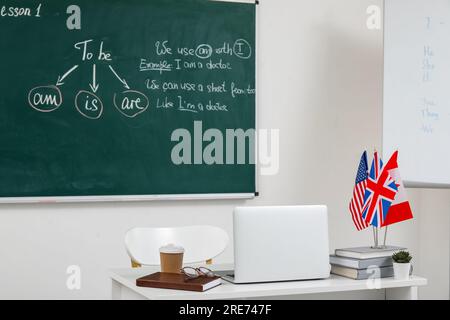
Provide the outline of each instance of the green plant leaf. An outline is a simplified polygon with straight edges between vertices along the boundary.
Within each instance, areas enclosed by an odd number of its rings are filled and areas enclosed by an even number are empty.
[[[397,263],[408,263],[412,260],[412,256],[410,255],[408,251],[403,251],[403,250],[393,254],[392,257],[393,261]]]

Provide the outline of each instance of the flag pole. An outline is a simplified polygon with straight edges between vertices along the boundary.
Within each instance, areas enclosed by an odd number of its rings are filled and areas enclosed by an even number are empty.
[[[374,247],[376,247],[376,241],[375,228],[376,227],[372,226],[373,235]]]
[[[380,240],[380,234],[379,236],[380,229],[377,227],[375,227],[375,230],[377,230],[377,248],[378,248]]]
[[[375,229],[375,248],[378,248],[378,227],[374,227]]]
[[[383,247],[386,247],[386,241],[388,229],[388,226],[386,226],[385,229],[384,239],[383,243]]]
[[[377,248],[378,246],[378,234],[377,227],[373,226],[371,227],[373,227],[374,239],[374,248]],[[375,146],[374,147],[374,155],[377,151],[377,150]]]

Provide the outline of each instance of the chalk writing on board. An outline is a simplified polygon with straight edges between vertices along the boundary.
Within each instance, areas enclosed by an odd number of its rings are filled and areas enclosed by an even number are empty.
[[[426,16],[425,19],[425,27],[427,31],[431,31],[435,25],[441,25],[439,26],[445,25],[445,21],[440,21],[436,22],[435,19],[430,16]]]
[[[109,66],[108,66],[111,71],[118,80],[122,83],[125,88],[129,90],[130,88],[126,80],[118,75],[118,74],[110,64]]]
[[[196,48],[195,53],[195,54],[198,58],[202,59],[206,59],[209,58],[212,54],[212,49],[211,45],[207,44],[201,44]]]
[[[184,100],[182,96],[178,96],[178,110],[181,111],[187,111],[196,113],[204,111],[220,111],[227,112],[228,110],[228,106],[219,102],[210,100],[206,101],[205,103],[201,102],[193,103],[194,102]]]
[[[28,94],[28,101],[30,106],[36,110],[42,112],[51,112],[56,110],[62,105],[63,101],[62,91],[58,88],[63,86],[71,74],[79,68],[80,64],[85,64],[95,61],[112,63],[113,59],[112,53],[106,50],[104,41],[97,42],[93,39],[88,39],[74,44],[75,49],[80,52],[80,63],[75,65],[58,77],[55,85],[38,86],[30,90]],[[149,104],[148,98],[142,93],[131,89],[125,78],[121,76],[111,64],[107,64],[108,67],[113,77],[117,79],[126,90],[120,93],[114,93],[112,102],[118,111],[126,117],[133,118],[145,111]],[[103,100],[96,94],[99,89],[100,85],[97,78],[97,67],[94,62],[92,65],[92,80],[89,84],[91,91],[79,90],[75,97],[74,105],[79,114],[88,119],[93,120],[100,119],[104,111]]]
[[[436,107],[436,102],[432,100],[427,98],[423,98],[423,107],[421,111],[423,118],[429,119],[432,120],[439,120],[439,113],[433,110],[432,109]]]
[[[78,65],[75,65],[66,72],[61,76],[58,76],[58,79],[56,85],[57,86],[63,85],[64,83],[63,81],[74,71],[78,68]]]
[[[253,53],[251,46],[247,40],[239,39],[229,42],[223,42],[217,46],[207,43],[202,43],[186,46],[173,45],[167,40],[159,40],[154,43],[154,52],[150,52],[147,57],[137,58],[136,65],[139,72],[146,76],[143,83],[139,83],[155,98],[150,99],[144,92],[131,88],[128,82],[126,72],[115,66],[113,53],[108,48],[108,42],[93,39],[88,39],[74,43],[73,48],[77,53],[78,61],[58,76],[56,85],[44,86],[38,86],[29,91],[29,103],[35,110],[43,112],[51,112],[57,110],[63,103],[63,94],[59,87],[63,87],[66,81],[70,81],[70,76],[76,72],[90,72],[92,81],[88,83],[91,90],[79,90],[75,97],[74,105],[79,114],[87,119],[94,120],[100,119],[104,112],[104,101],[111,103],[120,114],[128,118],[134,118],[143,113],[151,106],[158,110],[174,110],[191,113],[210,112],[230,112],[230,105],[221,101],[226,97],[228,101],[255,95],[254,83],[241,83],[231,80],[208,81],[204,80],[195,80],[195,76],[189,77],[190,81],[180,80],[180,74],[190,74],[194,75],[200,70],[204,70],[224,76],[234,68],[234,63],[238,64],[238,69],[243,67],[238,61],[249,59]],[[97,75],[97,68],[106,68],[109,72],[101,73],[102,77],[109,73],[122,86],[124,91],[115,92],[111,98],[101,97],[101,80]],[[199,94],[194,96],[188,95],[184,96],[185,92]],[[170,77],[160,77],[164,74]]]
[[[138,91],[134,90],[127,90],[119,94],[115,93],[113,100],[114,105],[117,109],[121,113],[127,117],[132,118],[136,117],[138,115],[143,112],[147,109],[149,105],[149,101],[147,97],[142,93]]]
[[[248,41],[244,39],[239,39],[234,43],[233,50],[234,54],[238,57],[242,59],[248,59],[251,57],[252,53],[251,47]]]
[[[159,40],[154,43],[154,55],[141,58],[138,65],[138,71],[148,75],[144,82],[145,88],[155,95],[155,109],[166,110],[172,109],[189,113],[212,112],[230,112],[230,106],[226,103],[221,102],[222,97],[235,99],[256,94],[253,83],[240,83],[231,80],[215,81],[180,81],[180,73],[195,74],[202,69],[219,75],[224,74],[234,69],[233,63],[237,63],[241,60],[249,59],[252,55],[252,49],[248,41],[244,39],[239,39],[229,42],[223,42],[217,46],[207,43],[196,44],[189,46],[178,46],[166,40]],[[204,99],[187,98],[182,95],[186,93],[208,94]],[[177,94],[177,99],[173,98],[172,94]],[[159,76],[165,74],[163,78]]]
[[[428,29],[428,31],[431,27],[432,18],[430,16],[426,16],[428,17],[425,17],[425,21],[426,29]]]
[[[78,50],[82,53],[81,57],[82,61],[91,60],[95,57],[98,61],[112,61],[112,55],[111,53],[104,50],[104,41],[101,41],[98,47],[98,51],[93,51],[92,47],[93,47],[95,43],[94,39],[89,39],[74,44],[74,48]],[[94,53],[96,54],[94,57]]]
[[[97,83],[96,72],[96,64],[93,64],[92,81],[89,85],[93,93],[96,93],[99,88],[99,84]]]
[[[100,118],[103,112],[103,104],[101,100],[98,96],[91,92],[83,90],[78,92],[75,98],[75,106],[79,113],[86,118],[95,120]]]
[[[40,18],[41,16],[41,11],[42,5],[40,2],[35,8],[27,7],[22,7],[6,6],[4,5],[0,7],[0,18],[10,18],[31,17]]]
[[[423,49],[423,58],[422,63],[423,77],[422,75],[423,82],[428,82],[432,80],[432,75],[435,68],[434,61],[434,52],[431,46],[429,45],[425,45]]]
[[[63,101],[62,94],[59,88],[53,85],[47,86],[41,86],[31,89],[28,95],[28,101],[30,106],[36,110],[42,112],[50,112],[55,110],[59,108]]]
[[[437,110],[438,106],[435,100],[425,97],[421,99],[420,115],[421,119],[421,123],[420,129],[423,133],[428,134],[432,134],[435,130],[435,125],[440,118],[439,112]]]
[[[157,62],[147,61],[148,60],[143,58],[140,63],[139,70],[142,71],[158,71],[161,75],[163,72],[167,72],[172,71],[172,64],[169,63],[165,60]]]

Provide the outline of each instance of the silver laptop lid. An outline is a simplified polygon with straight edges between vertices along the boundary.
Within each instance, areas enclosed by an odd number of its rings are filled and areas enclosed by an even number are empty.
[[[330,273],[329,255],[327,207],[322,205],[312,206],[278,206],[256,207],[235,207],[233,219],[234,235],[235,283],[241,283],[328,278]]]

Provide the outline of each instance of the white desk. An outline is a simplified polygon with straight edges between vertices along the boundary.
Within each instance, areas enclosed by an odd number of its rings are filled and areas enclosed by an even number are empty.
[[[366,290],[385,290],[385,295],[382,296],[388,299],[403,299],[414,300],[418,298],[418,286],[423,286],[427,284],[427,280],[424,278],[413,276],[408,280],[401,281],[391,278],[379,279],[376,288],[369,287],[367,280],[354,280],[334,275],[328,279],[320,280],[299,281],[255,284],[243,284],[235,285],[223,280],[223,284],[205,292],[197,292],[163,289],[139,287],[135,284],[137,278],[159,271],[159,267],[146,267],[137,269],[128,268],[110,269],[110,275],[112,282],[112,299],[139,299],[162,300],[185,300],[220,299],[237,299],[275,297],[298,296],[309,294],[346,292]],[[228,270],[232,269],[232,265],[215,265],[210,269],[219,270]],[[339,300],[339,294],[335,296]]]

